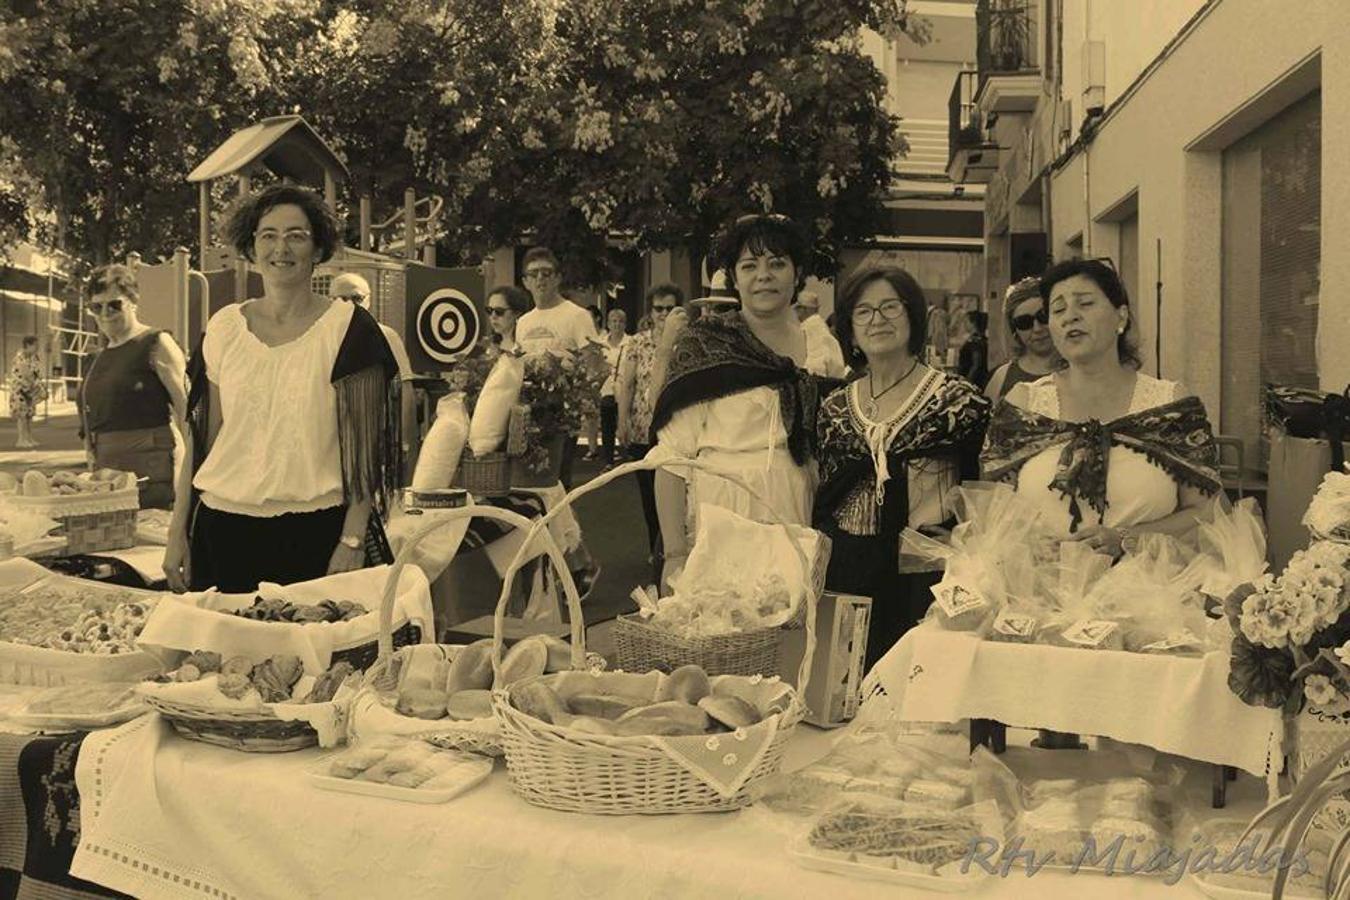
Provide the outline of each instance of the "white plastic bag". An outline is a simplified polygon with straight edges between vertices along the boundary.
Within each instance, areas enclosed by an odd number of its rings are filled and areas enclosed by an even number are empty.
[[[448,487],[453,479],[469,434],[470,424],[462,393],[456,392],[444,397],[438,402],[435,420],[421,448],[411,486],[418,490],[432,490]]]
[[[477,400],[468,433],[468,444],[475,456],[483,456],[500,449],[507,435],[512,407],[517,403],[524,378],[524,363],[522,358],[503,353],[494,366]]]

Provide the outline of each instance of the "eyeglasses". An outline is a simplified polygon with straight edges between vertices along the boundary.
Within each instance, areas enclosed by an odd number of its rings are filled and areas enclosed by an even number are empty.
[[[86,308],[92,315],[97,316],[102,315],[105,310],[110,313],[120,312],[123,308],[124,300],[120,299],[113,299],[105,302],[94,301],[87,304]]]
[[[652,313],[668,313],[676,307],[676,304],[671,304],[667,305],[663,304],[655,304],[651,307]]]
[[[525,279],[538,280],[550,278],[556,274],[556,270],[552,268],[537,268],[526,271],[524,275]]]
[[[295,248],[307,245],[312,238],[312,234],[309,230],[296,228],[280,232],[274,229],[267,229],[257,232],[254,237],[255,243],[262,245],[274,245],[278,240],[283,241],[289,247]]]
[[[332,295],[332,299],[359,303],[365,302],[365,295],[358,293],[348,293],[342,294]]]
[[[854,324],[864,326],[872,323],[878,314],[886,321],[893,321],[905,314],[905,306],[903,302],[897,299],[883,302],[879,307],[863,306],[856,306],[851,313],[851,319]]]
[[[1034,324],[1038,322],[1042,325],[1048,325],[1049,319],[1049,312],[1043,307],[1034,314],[1023,314],[1012,317],[1010,321],[1014,329],[1020,331],[1027,331],[1033,328]]]
[[[490,306],[486,307],[487,314],[491,317],[496,317],[503,316],[512,311],[509,307],[497,307]]]

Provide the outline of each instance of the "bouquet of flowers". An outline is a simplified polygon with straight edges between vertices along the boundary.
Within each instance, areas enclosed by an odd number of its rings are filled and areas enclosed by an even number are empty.
[[[530,472],[543,472],[549,465],[549,447],[557,437],[579,434],[583,420],[598,413],[599,391],[611,372],[600,344],[590,344],[574,352],[549,351],[524,355],[524,381],[518,402],[528,408],[529,414],[524,427],[524,450],[520,460]]]
[[[1350,473],[1332,471],[1327,474],[1309,506],[1302,520],[1315,537],[1350,541]]]
[[[445,377],[451,392],[461,392],[465,394],[467,412],[472,415],[479,396],[501,352],[493,342],[485,340],[475,345],[468,353],[453,362]]]
[[[1350,545],[1320,539],[1294,555],[1279,578],[1267,574],[1232,593],[1224,603],[1233,632],[1229,685],[1243,701],[1253,706],[1282,707],[1290,714],[1297,712],[1306,700],[1324,712],[1341,713],[1350,711]]]

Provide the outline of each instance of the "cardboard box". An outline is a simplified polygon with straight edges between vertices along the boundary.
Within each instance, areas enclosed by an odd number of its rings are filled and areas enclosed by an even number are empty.
[[[817,606],[817,645],[804,699],[809,709],[805,721],[822,727],[838,727],[855,717],[860,700],[872,600],[866,597],[824,592]],[[795,687],[805,645],[805,629],[788,632],[780,653],[780,676]]]

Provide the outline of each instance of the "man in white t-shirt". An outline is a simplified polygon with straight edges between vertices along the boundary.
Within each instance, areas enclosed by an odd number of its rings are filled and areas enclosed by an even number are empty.
[[[526,353],[548,350],[575,350],[600,340],[591,313],[560,295],[561,276],[560,265],[554,253],[546,247],[534,247],[525,254],[522,265],[523,279],[535,302],[535,308],[521,316],[516,327],[516,344]],[[570,490],[576,442],[574,435],[564,442],[560,479],[564,488]]]
[[[566,299],[560,294],[561,274],[557,258],[547,247],[536,247],[526,252],[522,267],[525,285],[534,299],[535,308],[521,316],[516,327],[516,343],[527,353],[550,349],[575,350],[600,339],[591,315],[586,309]]]

